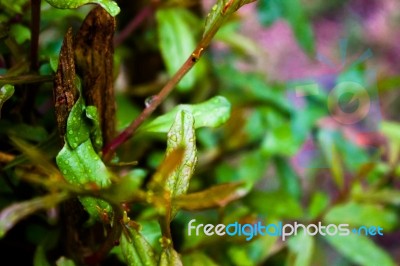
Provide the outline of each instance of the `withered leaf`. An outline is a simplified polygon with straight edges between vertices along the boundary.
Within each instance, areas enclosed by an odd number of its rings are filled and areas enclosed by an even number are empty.
[[[193,211],[194,210],[202,210],[210,208],[220,207],[224,207],[229,203],[233,201],[246,195],[248,190],[243,183],[228,183],[214,186],[206,190],[194,193],[186,194],[181,195],[173,199],[174,206],[187,210]]]
[[[83,79],[83,94],[87,105],[94,105],[98,109],[103,137],[105,143],[109,142],[113,137],[115,132],[115,102],[113,84],[113,55],[114,51],[113,44],[113,37],[115,29],[115,19],[100,6],[93,9],[88,15],[84,21],[75,39],[75,60],[77,68],[77,72]]]
[[[58,68],[55,75],[53,93],[55,106],[55,110],[56,118],[60,135],[62,140],[66,132],[66,126],[69,113],[74,105],[79,95],[79,92],[76,86],[75,81],[76,76],[74,59],[73,44],[73,40],[72,29],[70,28],[65,35],[59,58]]]

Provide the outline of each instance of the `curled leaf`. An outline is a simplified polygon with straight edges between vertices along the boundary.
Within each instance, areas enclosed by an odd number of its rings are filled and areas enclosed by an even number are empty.
[[[3,105],[7,100],[11,98],[11,97],[14,93],[15,90],[13,85],[7,84],[3,86],[2,86],[0,90],[0,117],[1,115],[1,110]]]
[[[49,4],[56,8],[63,9],[68,9],[77,8],[84,5],[89,4],[98,4],[104,8],[111,16],[116,16],[120,11],[120,9],[116,2],[115,2],[111,0],[67,0],[69,1],[61,0],[46,0]]]
[[[186,193],[188,188],[190,179],[194,172],[194,170],[197,160],[197,155],[194,125],[194,119],[191,113],[184,111],[180,111],[176,116],[174,123],[168,133],[167,148],[167,155],[176,150],[182,148],[184,149],[183,158],[180,165],[174,170],[168,178],[166,184],[166,189],[170,191],[172,198]]]
[[[192,211],[197,210],[202,210],[210,208],[221,207],[225,206],[231,202],[244,196],[248,193],[248,189],[244,185],[243,183],[229,183],[225,184],[217,185],[203,191],[178,196],[173,200],[173,204],[178,207],[183,209]]]
[[[183,264],[179,255],[171,246],[168,247],[163,249],[163,250],[160,257],[159,266],[182,266]]]
[[[169,112],[163,115],[158,117],[149,123],[140,128],[138,132],[149,132],[164,133],[168,132],[175,118],[180,111],[184,110],[190,112],[193,116],[195,121],[194,126],[195,128],[206,127],[217,127],[223,124],[228,120],[230,116],[231,106],[229,102],[225,97],[220,96],[216,96],[206,101],[198,104],[188,105],[190,104],[183,104],[179,105],[174,108]]]
[[[45,196],[36,198],[26,201],[13,204],[2,210],[0,214],[0,238],[4,236],[8,230],[10,230],[16,223],[37,211],[42,209],[46,209],[50,208],[67,199],[69,196],[68,194],[63,192],[64,193],[58,193],[52,194]]]
[[[124,234],[121,235],[121,246],[122,252],[125,258],[127,265],[131,266],[142,265],[152,266],[157,264],[154,251],[150,244],[147,241],[144,236],[140,233],[138,229],[130,227],[129,226],[128,231],[131,234],[131,238],[129,238]]]
[[[72,108],[67,120],[66,140],[69,145],[72,149],[76,149],[79,145],[88,140],[90,136],[90,128],[91,126],[86,117],[85,112],[85,107],[84,102],[82,97],[80,97]]]
[[[92,140],[93,145],[96,150],[96,151],[100,151],[103,145],[102,130],[101,132],[100,117],[97,108],[94,106],[87,106],[86,109],[86,117],[90,119],[92,123],[92,129],[90,133],[90,136]]]

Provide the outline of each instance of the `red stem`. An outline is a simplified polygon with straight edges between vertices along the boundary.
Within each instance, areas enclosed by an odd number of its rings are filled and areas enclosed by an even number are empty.
[[[148,17],[153,13],[154,9],[152,6],[146,6],[137,14],[119,34],[115,39],[114,41],[114,45],[117,46],[124,42],[145,20]]]

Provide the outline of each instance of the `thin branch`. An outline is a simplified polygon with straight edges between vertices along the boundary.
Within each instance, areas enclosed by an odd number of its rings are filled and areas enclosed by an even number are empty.
[[[111,159],[117,148],[128,140],[140,126],[154,111],[164,100],[171,92],[179,82],[197,62],[201,57],[203,52],[210,44],[213,38],[226,19],[234,12],[243,5],[255,1],[255,0],[240,1],[230,0],[221,7],[220,14],[213,18],[201,40],[193,52],[184,63],[181,67],[161,90],[158,94],[152,97],[152,101],[130,125],[128,128],[127,128],[103,148],[103,160],[107,162]]]
[[[16,76],[8,77],[9,76],[1,77],[0,75],[0,85],[5,84],[19,85],[24,84],[40,83],[45,82],[52,82],[54,78],[53,77],[52,75],[18,75],[20,76]]]
[[[30,67],[31,71],[37,71],[39,67],[38,56],[39,42],[40,20],[40,12],[41,0],[31,0],[31,37],[30,56],[30,60],[31,62]]]
[[[124,42],[145,20],[148,17],[152,14],[154,10],[154,6],[146,6],[136,15],[120,33],[115,37],[114,41],[114,45],[117,46]]]

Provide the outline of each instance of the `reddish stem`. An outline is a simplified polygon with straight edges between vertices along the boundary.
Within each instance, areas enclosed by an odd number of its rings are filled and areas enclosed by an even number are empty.
[[[137,14],[119,34],[119,35],[115,37],[114,41],[114,45],[117,46],[124,42],[145,20],[148,17],[152,14],[154,10],[153,6],[146,6]]]

